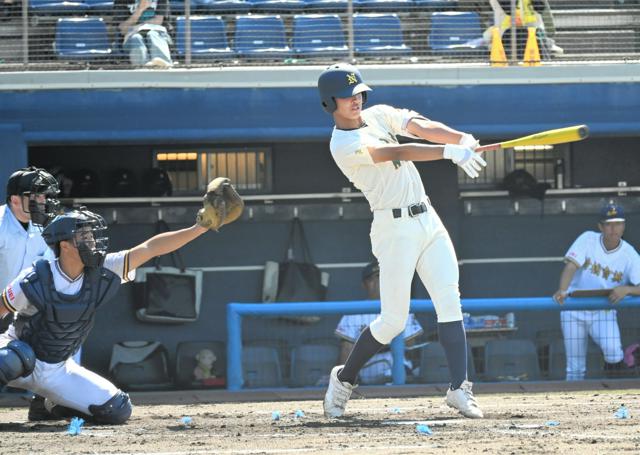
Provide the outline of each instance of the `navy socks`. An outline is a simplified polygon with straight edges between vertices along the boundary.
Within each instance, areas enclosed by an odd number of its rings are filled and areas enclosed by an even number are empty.
[[[444,349],[450,371],[451,385],[452,390],[458,389],[467,378],[467,359],[466,338],[463,321],[452,321],[454,322],[438,323],[439,340]]]
[[[343,382],[347,382],[351,384],[355,384],[358,373],[362,368],[384,345],[378,342],[372,335],[368,326],[360,335],[353,348],[343,368],[338,374],[338,379]]]

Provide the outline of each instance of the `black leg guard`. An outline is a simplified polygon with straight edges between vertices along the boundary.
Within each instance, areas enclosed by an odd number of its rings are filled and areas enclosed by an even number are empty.
[[[30,375],[35,367],[36,358],[33,349],[25,342],[18,340],[13,340],[4,347],[0,348],[0,385],[3,385],[19,377],[25,377]]]
[[[124,424],[129,418],[132,412],[132,405],[128,395],[122,391],[118,391],[118,393],[105,403],[101,405],[93,405],[89,406],[89,409],[92,414],[90,421],[101,424],[111,424],[115,425]]]

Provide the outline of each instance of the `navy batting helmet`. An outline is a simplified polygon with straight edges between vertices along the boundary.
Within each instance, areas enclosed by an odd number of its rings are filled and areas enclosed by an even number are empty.
[[[348,98],[362,92],[363,99],[363,103],[366,102],[366,92],[372,90],[363,81],[362,77],[359,71],[355,66],[344,63],[338,63],[331,66],[324,70],[318,80],[318,88],[323,108],[327,113],[332,113],[337,109],[336,98]]]
[[[50,173],[43,169],[32,166],[15,171],[9,178],[6,191],[8,203],[10,196],[15,195],[25,196],[29,198],[28,207],[23,206],[23,210],[31,215],[31,219],[34,224],[45,225],[59,209],[60,205],[56,198],[60,192],[59,186],[57,181]],[[36,195],[44,195],[46,198],[46,202],[38,201]]]
[[[59,254],[58,243],[62,241],[70,241],[78,248],[83,264],[88,267],[99,267],[103,264],[108,246],[108,238],[106,234],[107,226],[103,217],[82,207],[79,209],[70,211],[64,214],[56,216],[43,230],[42,236],[46,243]]]

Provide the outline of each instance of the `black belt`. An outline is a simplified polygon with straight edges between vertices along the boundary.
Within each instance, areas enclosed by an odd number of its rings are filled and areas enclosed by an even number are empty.
[[[427,204],[424,201],[419,203],[413,204],[407,207],[407,213],[409,217],[414,217],[422,213],[427,212],[428,208]],[[394,218],[400,218],[402,215],[402,209],[396,208],[397,209],[392,209],[392,213]]]

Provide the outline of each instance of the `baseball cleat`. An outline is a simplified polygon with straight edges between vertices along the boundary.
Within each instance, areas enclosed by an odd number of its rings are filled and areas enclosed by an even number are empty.
[[[28,414],[28,421],[34,422],[38,421],[42,421],[59,420],[59,418],[53,415],[45,406],[45,398],[40,396],[36,395],[30,403]]]
[[[466,417],[471,418],[483,418],[483,414],[476,401],[472,391],[472,383],[468,381],[464,381],[459,389],[453,390],[449,389],[447,392],[445,401],[448,406],[457,410]]]
[[[338,418],[343,416],[348,401],[355,386],[339,380],[337,375],[344,365],[340,365],[335,367],[331,370],[328,388],[323,402],[324,414],[327,418]]]

